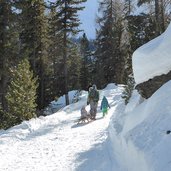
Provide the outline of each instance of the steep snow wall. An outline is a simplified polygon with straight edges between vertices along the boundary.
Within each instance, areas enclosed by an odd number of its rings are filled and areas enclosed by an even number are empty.
[[[166,134],[167,130],[171,130],[171,123],[170,125],[171,117],[171,80],[165,84],[157,91],[147,100],[139,106],[139,109],[135,108],[134,112],[131,112],[125,121],[124,131],[124,136],[127,141],[129,140],[139,149],[145,153],[146,158],[152,167],[154,171],[170,171],[171,169],[170,161],[171,155],[171,151],[169,150],[171,147],[171,134]],[[130,128],[130,122],[132,123]],[[139,120],[139,122],[136,121]]]
[[[110,124],[109,131],[109,135],[111,142],[113,150],[113,154],[121,167],[121,171],[137,171],[137,169],[140,171],[171,171],[171,160],[170,162],[171,154],[171,134],[167,134],[167,130],[171,130],[171,123],[170,125],[171,117],[171,80],[165,84],[148,99],[141,103],[142,104],[137,105],[138,98],[134,98],[130,105],[134,108],[128,107],[132,110],[120,111],[119,116],[113,116]]]
[[[126,130],[126,133],[130,131],[130,129],[134,126],[135,122],[136,124],[140,123],[136,120],[132,123],[128,120],[129,116],[127,112],[133,113],[131,112],[138,107],[139,107],[138,103],[141,102],[139,94],[135,91],[130,101],[132,101],[127,105],[126,109],[124,103],[125,102],[119,101],[116,103],[120,105],[117,105],[115,111],[117,115],[113,115],[111,119],[111,121],[109,125],[109,133],[110,145],[113,153],[110,155],[114,156],[111,158],[115,158],[115,162],[118,163],[118,171],[137,171],[138,168],[138,171],[152,171],[151,166],[146,159],[146,157],[143,151],[143,150],[140,149],[133,143],[131,138],[129,139],[128,140],[126,136],[125,138],[125,133],[124,126],[125,124],[129,125]],[[140,120],[144,120],[142,116]]]
[[[163,74],[167,74],[171,69],[171,24],[170,24],[165,32],[158,37],[145,44],[136,50],[133,54],[132,62],[133,66],[133,71],[136,84],[139,84],[155,77]]]

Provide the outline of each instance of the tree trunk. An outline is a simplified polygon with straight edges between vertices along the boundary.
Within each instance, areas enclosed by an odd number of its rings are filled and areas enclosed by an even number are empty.
[[[65,85],[65,97],[66,105],[69,105],[69,101],[68,90],[68,77],[67,62],[67,26],[66,21],[67,23],[66,18],[66,14],[67,16],[66,9],[65,11],[65,15],[64,24],[64,30],[63,45],[64,45],[63,50],[64,67],[64,71]],[[65,0],[65,9],[68,7],[67,6],[67,1]]]
[[[156,26],[156,36],[160,35],[160,27],[159,14],[159,0],[155,0],[155,18],[156,22],[155,20]]]
[[[9,16],[8,9],[8,4],[5,2],[4,1],[2,8],[2,13],[3,11],[2,17],[2,21],[1,25],[2,24],[1,36],[0,40],[1,38],[0,49],[1,47],[0,62],[0,73],[1,71],[0,76],[0,104],[2,105],[2,109],[5,110],[7,110],[7,105],[5,97],[6,93],[7,86],[7,82],[6,65],[7,57],[6,53],[7,49],[6,50],[7,41],[6,30],[8,23],[7,24]]]
[[[159,1],[161,2],[160,8],[161,8],[160,12],[161,10],[161,31],[164,32],[165,30],[165,22],[164,11],[164,7],[163,0]]]
[[[41,109],[44,108],[44,97],[45,99],[44,94],[44,76],[43,71],[44,73],[43,68],[43,60],[41,55],[40,60],[40,86],[39,84],[40,88],[40,107]]]

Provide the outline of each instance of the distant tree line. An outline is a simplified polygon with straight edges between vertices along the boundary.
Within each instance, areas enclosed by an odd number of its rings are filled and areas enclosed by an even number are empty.
[[[139,0],[137,5],[141,6],[145,5],[149,7],[147,13],[138,14],[134,15],[134,10],[137,4],[132,4],[132,0],[106,0],[99,2],[99,15],[97,19],[96,39],[92,41],[88,39],[84,32],[79,39],[75,36],[82,30],[79,30],[80,20],[79,21],[78,11],[83,10],[85,0],[57,0],[51,3],[44,0],[0,0],[0,124],[0,128],[7,128],[35,116],[53,100],[65,94],[66,98],[66,104],[69,104],[68,91],[75,89],[82,89],[87,90],[88,85],[91,83],[97,84],[98,88],[102,88],[111,82],[127,84],[132,74],[132,62],[131,60],[132,54],[138,47],[159,35],[165,30],[170,20],[170,1],[166,0]]]

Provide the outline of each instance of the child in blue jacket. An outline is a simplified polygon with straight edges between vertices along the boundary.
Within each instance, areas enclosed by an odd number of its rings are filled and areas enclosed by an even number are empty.
[[[101,103],[101,109],[103,113],[103,118],[105,115],[105,113],[106,115],[108,111],[108,107],[109,109],[110,107],[107,99],[104,95]]]

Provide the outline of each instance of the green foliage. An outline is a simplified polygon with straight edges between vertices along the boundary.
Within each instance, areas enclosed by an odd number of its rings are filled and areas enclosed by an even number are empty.
[[[15,68],[11,69],[12,79],[10,84],[8,90],[6,97],[8,105],[8,112],[9,116],[6,117],[9,118],[14,118],[15,122],[16,125],[24,120],[28,120],[35,116],[36,106],[37,106],[35,102],[36,98],[37,80],[36,78],[33,78],[33,73],[34,72],[30,71],[30,67],[29,63],[27,59],[23,59],[18,65],[17,68]]]
[[[1,120],[0,125],[0,129],[7,129],[15,125],[16,124],[16,120],[17,118],[15,116],[11,115],[8,113],[2,110],[0,110]]]
[[[57,53],[53,51],[53,53],[51,56],[53,60],[54,70],[54,74],[56,74],[57,78],[55,78],[55,82],[54,80],[55,85],[60,85],[60,83],[58,83],[58,79],[61,83],[62,79],[65,82],[60,87],[59,89],[61,89],[60,92],[64,92],[66,99],[66,104],[69,104],[68,91],[70,87],[67,86],[71,86],[69,82],[72,78],[68,78],[72,75],[70,71],[74,71],[69,69],[72,67],[67,65],[71,62],[73,67],[73,61],[78,59],[76,54],[76,56],[74,60],[73,60],[71,53],[67,53],[70,51],[70,38],[72,35],[76,35],[81,30],[78,28],[80,24],[80,20],[78,15],[78,11],[85,9],[82,5],[83,2],[86,2],[86,0],[74,0],[66,1],[68,0],[60,1],[55,0],[57,1],[51,3],[51,14],[50,12],[51,19],[49,20],[51,25],[50,28],[50,34],[52,38],[53,41],[51,42],[53,47],[55,47],[58,43],[58,48],[54,48],[59,51]],[[77,77],[76,72],[71,76],[75,79]],[[53,89],[57,92],[59,92],[57,87]],[[61,62],[62,60],[62,65],[60,64]],[[56,67],[59,66],[59,69]],[[72,58],[72,59],[68,59],[68,58]]]
[[[125,104],[128,104],[130,98],[132,94],[132,92],[134,88],[135,82],[133,76],[131,76],[133,75],[129,76],[127,83],[127,85],[125,85],[125,89],[122,95],[122,97],[125,101]]]
[[[45,78],[50,77],[49,72],[50,61],[48,59],[48,48],[47,25],[47,18],[45,12],[45,1],[43,0],[30,0],[28,1],[18,0],[16,7],[20,12],[19,14],[20,18],[19,22],[21,27],[20,32],[20,39],[21,43],[20,48],[20,54],[22,58],[28,57],[31,67],[35,75],[39,76],[38,83],[39,81],[39,86],[37,91],[38,93],[38,99],[37,97],[38,104],[38,108],[41,109],[46,106],[45,105],[45,100],[48,95],[49,97],[49,89],[48,91],[49,86],[47,86],[48,81],[46,82]]]
[[[55,98],[56,96],[58,97],[64,94],[65,93],[64,86],[65,82],[64,81],[64,75],[63,68],[64,70],[63,57],[63,32],[59,31],[61,26],[57,19],[57,13],[55,4],[52,3],[50,7],[50,12],[48,18],[49,24],[48,35],[50,40],[49,42],[49,46],[48,51],[49,61],[51,61],[51,67],[50,65],[51,73],[51,77],[49,77],[49,81],[47,82],[51,82],[51,91],[52,93],[51,98]]]
[[[78,50],[78,46],[76,44],[72,43],[71,45],[70,43],[70,47],[68,53],[67,65],[68,67],[68,86],[69,90],[78,89],[76,90],[80,89],[80,73],[81,63],[81,59],[80,54]]]
[[[92,82],[93,82],[92,79],[92,74],[93,76],[92,70],[93,72],[93,65],[94,67],[92,59],[92,53],[90,49],[90,46],[89,41],[85,33],[84,33],[80,40],[80,45],[81,61],[81,66],[80,81],[81,87],[82,89],[87,90],[88,85]]]
[[[103,87],[107,84],[111,82],[119,83],[123,83],[122,80],[124,68],[124,57],[122,54],[122,50],[124,49],[122,46],[124,39],[123,41],[124,25],[124,12],[122,7],[124,3],[117,1],[104,0],[106,1],[100,2],[99,10],[100,10],[102,14],[98,19],[97,21],[101,29],[97,30],[96,46],[97,48],[95,53],[96,61],[96,70],[97,83],[98,87]],[[119,8],[116,7],[119,6]]]
[[[9,79],[8,68],[12,65],[13,65],[17,58],[15,57],[18,52],[18,38],[17,29],[16,25],[17,25],[16,19],[13,9],[12,11],[12,6],[11,1],[1,0],[0,3],[0,103],[4,111],[6,108],[6,104],[5,97],[8,80]]]
[[[79,18],[78,11],[80,11],[84,9],[84,6],[82,6],[83,2],[85,2],[88,0],[65,0],[61,1],[57,0],[55,4],[56,6],[57,13],[56,17],[56,21],[61,25],[60,30],[62,30],[65,35],[66,31],[67,33],[71,33],[73,35],[77,34],[80,30],[78,28],[80,24],[80,20]]]

